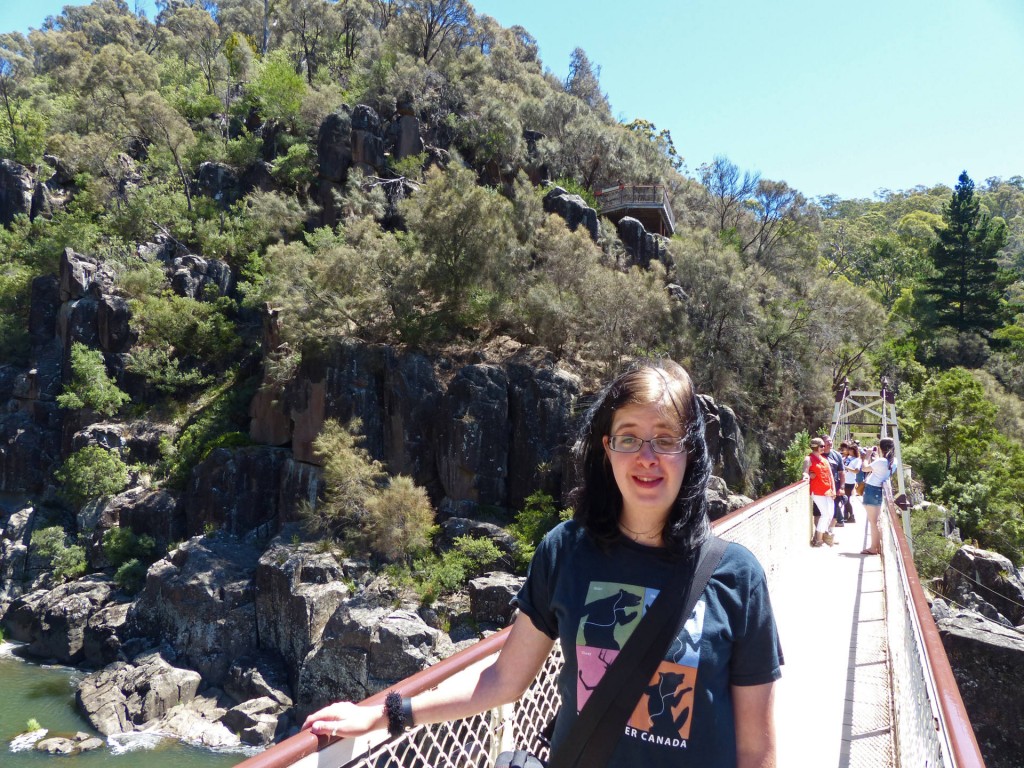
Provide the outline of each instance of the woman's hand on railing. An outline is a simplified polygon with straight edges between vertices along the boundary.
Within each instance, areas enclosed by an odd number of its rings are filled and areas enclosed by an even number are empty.
[[[317,735],[348,738],[362,735],[371,731],[386,728],[386,721],[381,705],[370,707],[347,702],[334,703],[315,712],[307,717],[302,727]]]

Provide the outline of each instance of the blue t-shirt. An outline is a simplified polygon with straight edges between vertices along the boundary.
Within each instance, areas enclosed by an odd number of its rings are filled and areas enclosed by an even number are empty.
[[[764,573],[756,558],[743,546],[731,542],[690,617],[685,621],[625,727],[624,735],[607,765],[621,768],[673,766],[727,767],[736,765],[735,730],[730,686],[766,684],[779,678],[782,655]],[[558,680],[562,703],[551,745],[556,746],[566,737],[584,703],[643,615],[681,561],[667,557],[663,549],[641,546],[625,539],[606,552],[601,550],[575,521],[569,521],[553,529],[538,547],[524,585],[515,602],[541,632],[561,642],[565,663]]]

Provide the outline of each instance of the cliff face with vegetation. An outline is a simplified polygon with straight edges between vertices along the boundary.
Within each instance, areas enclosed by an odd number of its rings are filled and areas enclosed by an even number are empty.
[[[163,2],[154,22],[132,14],[123,0],[97,0],[48,20],[29,34],[0,34],[0,402],[0,490],[9,495],[0,522],[0,601],[7,633],[71,662],[134,664],[89,689],[128,691],[147,674],[166,675],[169,689],[192,690],[166,663],[200,670],[231,699],[191,706],[207,721],[260,742],[285,727],[279,713],[383,685],[386,670],[412,669],[444,654],[471,610],[452,595],[485,570],[520,570],[540,534],[557,520],[572,478],[568,454],[573,425],[595,386],[635,356],[668,355],[687,365],[701,393],[722,483],[713,500],[718,511],[787,482],[784,458],[829,420],[834,387],[875,388],[883,375],[897,388],[907,460],[969,538],[1020,563],[1024,555],[1024,324],[1020,311],[1024,240],[1024,179],[1017,177],[879,193],[874,200],[808,199],[787,184],[744,172],[724,157],[689,171],[668,132],[642,119],[618,123],[585,52],[576,50],[564,83],[545,70],[528,30],[502,27],[461,0]],[[660,184],[675,214],[675,235],[662,239],[628,218],[614,225],[595,210],[602,188]],[[916,534],[925,572],[939,574],[955,548],[924,521]],[[127,705],[95,716],[111,729],[166,716]],[[319,617],[286,638],[270,631],[281,611]],[[233,587],[194,594],[189,577],[204,570]],[[198,608],[180,623],[154,596],[168,594]],[[149,638],[175,637],[171,658],[152,658]],[[396,629],[384,609],[397,603],[411,610]],[[492,615],[495,601],[480,597],[476,621]],[[200,639],[188,633],[189,620],[210,628]]]

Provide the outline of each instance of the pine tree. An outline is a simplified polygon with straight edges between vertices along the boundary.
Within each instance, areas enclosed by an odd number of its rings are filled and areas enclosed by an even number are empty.
[[[996,255],[1007,241],[1006,227],[1001,220],[994,221],[980,212],[980,202],[974,193],[974,183],[964,170],[960,176],[950,201],[942,213],[946,227],[936,229],[938,240],[930,250],[936,273],[928,280],[927,292],[935,301],[937,319],[940,325],[948,326],[958,332],[979,332],[986,335],[1002,325],[1002,302],[1006,281],[996,262]]]

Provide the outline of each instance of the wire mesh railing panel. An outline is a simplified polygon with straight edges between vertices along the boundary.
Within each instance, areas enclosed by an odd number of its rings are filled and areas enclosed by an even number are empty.
[[[899,550],[899,545],[884,505],[879,524],[882,533],[887,627],[893,702],[895,740],[900,765],[925,768],[952,767],[936,707],[934,683],[929,673],[929,667]]]
[[[557,683],[563,660],[560,647],[557,643],[540,673],[526,693],[516,704],[513,720],[513,743],[519,748],[526,749],[545,760],[548,756],[548,745],[545,730],[557,714],[561,703]]]
[[[344,768],[486,768],[492,764],[497,751],[495,716],[492,711],[468,718],[444,723],[416,727],[395,738],[382,742],[344,765]]]

